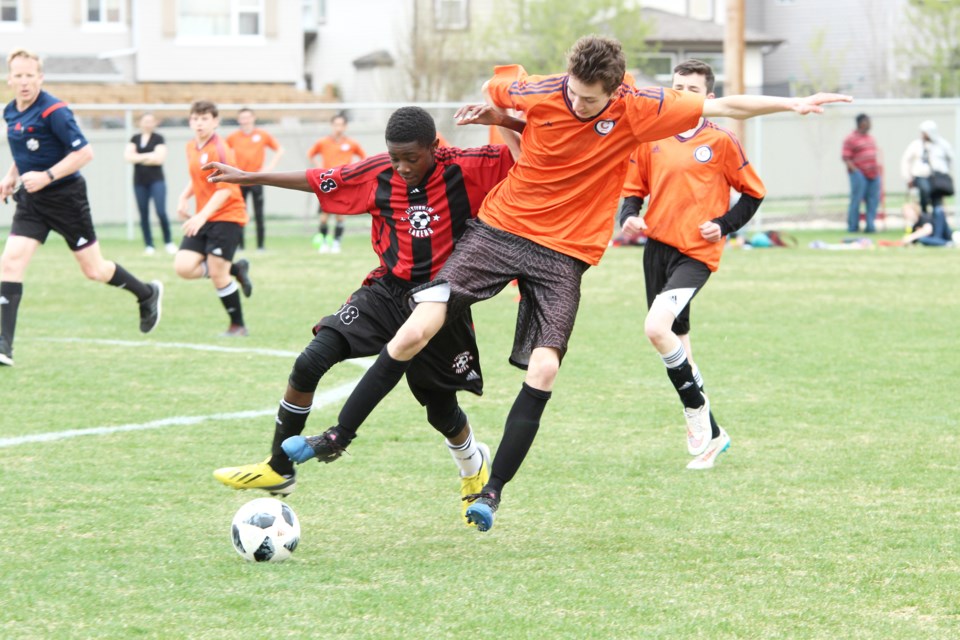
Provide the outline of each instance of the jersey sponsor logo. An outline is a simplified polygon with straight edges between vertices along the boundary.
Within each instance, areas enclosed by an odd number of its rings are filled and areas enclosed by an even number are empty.
[[[39,141],[35,138],[29,138],[26,143],[26,148],[31,151],[37,151],[39,148]]]
[[[615,121],[611,120],[600,120],[595,123],[594,128],[599,135],[604,136],[610,133],[613,129],[615,125]]]
[[[439,215],[434,214],[434,209],[426,205],[415,205],[410,207],[406,211],[406,217],[401,219],[401,221],[408,221],[410,225],[409,233],[416,238],[423,238],[428,237],[435,232],[430,226],[431,221],[440,221]]]
[[[349,325],[360,316],[360,310],[355,306],[346,303],[345,302],[335,314],[344,325]]]
[[[458,354],[454,357],[452,365],[453,370],[458,374],[463,374],[470,370],[470,364],[474,358],[473,354],[467,351]]]
[[[338,186],[337,182],[332,178],[333,170],[331,169],[320,174],[319,189],[322,193],[328,193],[336,189]]]
[[[711,160],[713,156],[713,152],[710,146],[706,145],[703,145],[696,148],[694,152],[694,157],[698,162],[705,163]]]

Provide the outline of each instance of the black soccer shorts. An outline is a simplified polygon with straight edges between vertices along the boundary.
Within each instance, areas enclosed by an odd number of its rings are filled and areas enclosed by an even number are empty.
[[[10,234],[34,239],[44,244],[51,230],[56,232],[62,236],[72,251],[78,251],[93,245],[97,241],[88,200],[85,180],[82,176],[60,183],[54,183],[35,193],[28,193],[22,188],[13,195],[17,205],[12,222]]]

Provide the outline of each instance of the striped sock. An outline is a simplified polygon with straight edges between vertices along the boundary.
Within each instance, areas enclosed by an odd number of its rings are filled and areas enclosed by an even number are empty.
[[[471,431],[468,436],[466,442],[460,445],[453,445],[447,439],[447,446],[455,462],[459,468],[461,477],[466,477],[476,475],[480,470],[482,463],[482,456],[480,455]]]

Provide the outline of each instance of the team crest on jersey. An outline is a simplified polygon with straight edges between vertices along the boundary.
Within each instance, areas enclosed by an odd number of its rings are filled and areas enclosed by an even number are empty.
[[[39,147],[39,142],[36,138],[31,138],[27,140],[26,145],[27,149],[31,151],[37,151]]]
[[[705,163],[711,160],[713,156],[712,148],[706,145],[701,146],[696,148],[694,152],[694,157],[698,162]]]
[[[462,374],[466,372],[470,369],[470,363],[473,361],[474,357],[469,351],[465,351],[456,355],[453,360],[452,367],[457,374]]]
[[[261,136],[259,133],[252,135],[252,141],[255,142],[260,142],[261,138]]]
[[[440,217],[433,213],[434,209],[426,205],[415,205],[406,209],[406,218],[401,218],[401,220],[409,222],[410,226],[409,233],[416,238],[423,238],[432,235],[434,231],[430,226],[431,221],[439,221]]]
[[[201,155],[199,160],[201,165],[206,164],[208,160],[208,155],[206,152]]]
[[[604,136],[611,132],[615,125],[615,121],[611,120],[600,120],[595,123],[594,128],[599,135]]]

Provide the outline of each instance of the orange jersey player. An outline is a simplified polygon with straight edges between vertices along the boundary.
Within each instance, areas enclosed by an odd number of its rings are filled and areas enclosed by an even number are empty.
[[[184,236],[174,261],[175,272],[184,279],[210,278],[230,319],[230,325],[224,337],[247,336],[247,329],[243,319],[240,291],[248,298],[253,290],[249,276],[249,263],[245,260],[233,261],[234,254],[239,246],[242,230],[248,219],[244,201],[238,185],[208,182],[209,171],[203,171],[201,167],[209,162],[235,163],[234,151],[215,133],[219,122],[219,111],[214,103],[200,100],[192,103],[189,122],[195,137],[185,145],[190,179],[180,197],[177,214],[185,221],[182,226]],[[189,201],[195,198],[196,208],[192,216],[189,211]],[[236,283],[231,276],[236,276]]]
[[[416,308],[354,390],[338,417],[338,430],[355,431],[381,399],[398,383],[411,360],[443,325],[480,300],[490,299],[517,277],[521,294],[511,362],[526,369],[525,381],[507,417],[502,439],[492,465],[490,479],[480,493],[468,497],[467,519],[483,532],[492,526],[505,484],[514,478],[533,442],[571,336],[580,301],[580,283],[585,270],[599,261],[612,235],[613,217],[631,154],[641,142],[660,139],[694,128],[701,116],[749,117],[780,111],[821,112],[823,102],[848,101],[848,96],[826,94],[805,98],[780,98],[761,96],[732,96],[706,101],[702,95],[665,89],[637,89],[624,83],[626,61],[620,42],[599,35],[578,39],[570,53],[567,73],[531,77],[519,66],[498,67],[484,91],[493,108],[522,110],[526,121],[521,140],[522,152],[507,177],[486,196],[476,222],[470,225],[432,286],[413,293]],[[456,112],[461,124],[474,124],[491,106],[469,105]],[[709,422],[704,415],[696,427],[709,430]]]
[[[688,469],[709,469],[730,445],[730,436],[717,423],[708,404],[703,402],[703,380],[693,359],[690,338],[690,307],[692,299],[719,265],[725,236],[742,228],[753,217],[765,194],[764,186],[749,162],[739,142],[732,133],[701,117],[697,126],[690,130],[661,140],[641,144],[633,155],[624,187],[620,221],[627,238],[645,232],[648,238],[643,255],[648,312],[645,322],[646,335],[663,360],[669,377],[675,385],[687,416],[692,413],[691,407],[704,406],[710,425],[710,436],[693,429],[687,429],[688,451],[697,456],[687,465]],[[714,75],[710,65],[697,60],[688,60],[674,68],[673,89],[713,97]],[[643,200],[648,195],[651,203],[643,217],[638,216]],[[731,188],[741,194],[736,204],[730,207]],[[696,385],[690,385],[684,370],[688,365]]]
[[[237,119],[240,129],[231,134],[227,139],[227,144],[234,150],[238,167],[246,171],[273,171],[284,152],[283,148],[271,134],[261,128],[256,127],[256,116],[252,109],[244,107],[238,112]],[[258,252],[265,250],[265,234],[264,201],[262,185],[240,187],[245,202],[249,195],[253,203],[256,226]],[[265,162],[267,148],[272,151],[269,162]],[[241,234],[240,248],[244,249],[245,243]]]
[[[309,160],[315,167],[326,168],[331,168],[348,164],[366,158],[366,154],[358,142],[345,135],[348,122],[346,116],[342,114],[336,114],[331,120],[331,134],[318,140],[310,149],[307,155]],[[315,238],[315,243],[319,244],[319,253],[339,253],[341,249],[341,240],[344,230],[345,215],[335,215],[335,226],[333,238],[329,237],[329,215],[320,208],[319,232]]]

